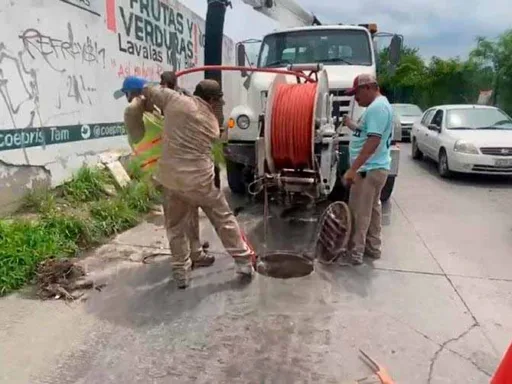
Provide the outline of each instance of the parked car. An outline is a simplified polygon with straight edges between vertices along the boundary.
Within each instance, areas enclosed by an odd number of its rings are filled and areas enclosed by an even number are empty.
[[[421,109],[417,105],[411,104],[395,103],[397,104],[391,104],[397,117],[400,122],[402,131],[402,140],[410,140],[410,136],[413,123],[419,121],[421,118],[423,113]]]
[[[437,162],[439,174],[443,177],[449,177],[453,172],[507,175],[512,175],[512,118],[498,108],[490,106],[476,105],[441,105],[426,110],[420,121],[413,124],[412,133],[412,155],[413,159],[419,159],[424,155]]]

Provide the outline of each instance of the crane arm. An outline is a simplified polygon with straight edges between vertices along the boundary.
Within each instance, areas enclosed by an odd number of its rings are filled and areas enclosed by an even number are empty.
[[[242,0],[242,2],[252,7],[256,11],[278,22],[282,27],[297,27],[315,25],[319,25],[320,23],[316,17],[311,13],[304,10],[295,0]]]

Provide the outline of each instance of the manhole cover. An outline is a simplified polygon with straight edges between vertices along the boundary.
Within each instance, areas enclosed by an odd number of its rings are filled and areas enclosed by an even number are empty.
[[[318,236],[316,242],[316,256],[320,262],[329,264],[335,261],[346,251],[352,227],[350,209],[344,202],[336,202],[329,205],[324,212],[319,222]]]
[[[257,272],[265,276],[276,278],[285,279],[303,277],[308,275],[313,272],[314,268],[313,262],[303,257],[296,253],[290,252],[273,252],[260,257],[258,261]]]

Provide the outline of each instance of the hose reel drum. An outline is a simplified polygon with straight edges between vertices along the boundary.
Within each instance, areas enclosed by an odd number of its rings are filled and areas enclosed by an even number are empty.
[[[332,116],[332,108],[333,97],[329,94],[328,73],[319,65],[294,65],[287,69],[291,71],[310,71],[317,78],[316,82],[299,83],[300,79],[290,75],[278,74],[270,86],[264,114],[264,129],[257,143],[256,152],[258,172],[259,177],[270,177],[277,181],[279,189],[289,193],[306,195],[313,199],[327,197],[336,184],[338,159],[338,137]]]

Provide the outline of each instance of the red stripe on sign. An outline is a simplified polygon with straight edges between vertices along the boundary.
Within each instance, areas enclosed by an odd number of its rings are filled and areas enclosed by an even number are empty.
[[[106,17],[107,29],[112,32],[117,32],[116,19],[116,0],[106,0]]]

